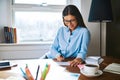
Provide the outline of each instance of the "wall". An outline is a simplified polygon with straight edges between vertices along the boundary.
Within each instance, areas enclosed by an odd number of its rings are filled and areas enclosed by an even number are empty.
[[[12,45],[6,44],[0,44],[0,59],[20,59],[25,58],[23,59],[28,58],[38,58],[42,55],[49,50],[50,44],[24,44],[20,45],[22,44],[10,44]],[[91,40],[88,51],[88,55],[99,55],[100,49],[99,47],[100,43],[99,24],[100,23],[91,23],[87,21],[91,2],[91,0],[79,0],[77,1],[81,1],[81,5],[80,6],[80,2],[73,2],[76,0],[71,1],[78,7],[79,7],[80,10],[83,16],[85,23],[90,31],[91,35]],[[0,17],[3,17],[1,18],[0,19],[0,41],[2,42],[4,37],[3,34],[3,29],[2,31],[3,26],[8,25],[8,26],[11,25],[10,19],[13,19],[9,16],[11,13],[10,14],[7,12],[10,12],[9,6],[10,8],[9,0],[0,0]],[[105,34],[103,34],[103,42],[102,40],[103,44],[104,44],[105,40]],[[105,50],[104,52],[105,46],[106,45],[103,45],[103,55],[105,55]],[[103,28],[103,31],[105,31],[105,28]]]
[[[107,56],[110,56],[120,58],[120,3],[119,5],[120,1],[120,0],[111,0],[113,13],[113,21],[109,23],[107,23],[107,34],[106,32],[107,36],[107,46],[106,47],[107,51],[105,52],[107,52]]]
[[[91,55],[99,55],[100,53],[100,23],[90,22],[88,22],[88,18],[90,9],[91,3],[92,0],[81,0],[81,11],[85,22],[87,26],[91,33],[91,42],[89,47],[89,51],[88,54]],[[103,56],[107,55],[106,54],[106,23],[102,23],[102,35],[101,33],[102,37],[101,35],[102,39],[102,43],[101,45],[102,47],[102,51],[101,51]]]
[[[0,3],[0,42],[2,42],[4,38],[3,33],[3,27],[4,25],[8,25],[8,18],[9,20],[8,16],[8,12],[7,14],[8,8],[8,4],[7,6],[6,0],[1,0]]]
[[[40,58],[40,56],[41,56],[48,51],[48,50],[50,46],[50,44],[37,44],[39,43],[35,44],[36,43],[32,44],[26,44],[28,43],[21,44],[23,43],[19,44],[16,44],[12,43],[14,44],[0,44],[0,59],[25,59],[36,58]]]

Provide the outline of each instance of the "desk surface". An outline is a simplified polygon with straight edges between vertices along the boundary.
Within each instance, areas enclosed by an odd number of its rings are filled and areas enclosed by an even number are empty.
[[[8,78],[12,76],[18,80],[17,78],[19,78],[19,80],[24,80],[23,76],[22,78],[22,72],[21,74],[20,67],[22,67],[24,69],[27,63],[30,69],[33,74],[34,78],[36,73],[36,72],[38,64],[42,65],[40,67],[42,70],[46,64],[46,63],[51,64],[52,64],[51,70],[49,74],[47,75],[46,80],[120,80],[120,75],[106,72],[103,72],[103,74],[101,76],[92,78],[87,77],[81,74],[80,71],[78,67],[72,67],[68,66],[62,67],[56,64],[57,63],[52,60],[48,60],[34,59],[32,60],[13,60],[12,62],[16,64],[18,64],[18,66],[7,70],[0,70],[0,78],[4,79]],[[114,62],[115,63],[120,63],[120,59],[115,59],[107,57],[103,57],[104,59],[103,63],[101,63],[100,68],[102,70],[109,64]],[[76,73],[80,74],[80,75],[81,76],[77,75],[79,77],[71,76],[73,74],[69,73],[70,72],[75,73]],[[68,73],[67,71],[68,71],[70,71]],[[64,70],[68,70],[66,71]]]
[[[118,74],[117,74],[106,72],[103,71],[103,74],[101,76],[97,77],[87,77],[82,74],[80,76],[78,80],[120,80],[120,75]],[[103,56],[104,60],[100,65],[100,70],[102,70],[108,65],[112,63],[120,63],[120,59],[116,59],[111,57],[104,57]],[[72,68],[69,66],[66,68],[72,72],[78,72],[79,74],[79,69],[77,68]]]
[[[51,64],[50,70],[48,74],[47,75],[45,80],[78,80],[80,74],[78,73],[79,74],[68,72],[66,69],[66,67],[61,66],[53,60],[51,59],[34,59],[30,60],[11,60],[12,63],[17,64],[18,64],[17,67],[13,67],[9,70],[8,68],[8,70],[4,70],[0,71],[0,77],[1,79],[5,79],[10,77],[17,78],[15,79],[11,79],[14,80],[24,80],[24,78],[22,76],[22,72],[20,70],[21,67],[24,71],[27,63],[28,67],[30,70],[34,78],[36,77],[36,74],[38,65],[40,65],[40,69],[39,73],[38,80],[40,80],[41,73],[44,69],[46,64]],[[19,78],[21,79],[18,79]]]

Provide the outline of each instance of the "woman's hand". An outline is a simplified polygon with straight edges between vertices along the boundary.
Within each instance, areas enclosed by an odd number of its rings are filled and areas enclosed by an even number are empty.
[[[56,57],[57,61],[63,61],[64,59],[64,57],[60,55],[59,57],[58,55],[57,59]]]
[[[80,58],[75,58],[74,60],[70,61],[70,66],[72,67],[76,67],[78,65],[83,63],[83,60]]]

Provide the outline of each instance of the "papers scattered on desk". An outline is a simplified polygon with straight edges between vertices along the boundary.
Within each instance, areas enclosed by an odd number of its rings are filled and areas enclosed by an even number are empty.
[[[45,80],[78,80],[78,79],[80,75],[80,73],[73,73],[66,70],[66,68],[58,65],[55,66],[54,64],[52,67],[51,65],[51,69]]]
[[[103,71],[113,73],[120,74],[120,64],[116,63],[111,63],[113,64],[109,64]]]
[[[98,65],[103,62],[104,59],[99,56],[88,56],[85,61],[87,64],[94,64]]]
[[[66,66],[67,66],[71,64],[68,62],[55,62],[59,65]]]

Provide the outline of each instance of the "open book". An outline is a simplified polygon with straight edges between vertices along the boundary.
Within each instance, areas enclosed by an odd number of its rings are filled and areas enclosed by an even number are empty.
[[[87,64],[94,64],[98,65],[103,62],[104,59],[99,56],[88,56],[85,61]]]
[[[108,65],[103,71],[113,73],[120,74],[120,64],[116,63],[112,63]]]

